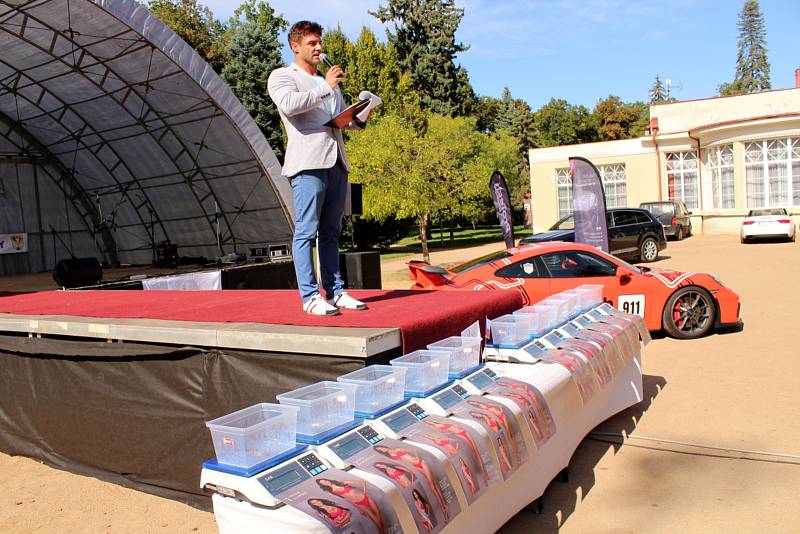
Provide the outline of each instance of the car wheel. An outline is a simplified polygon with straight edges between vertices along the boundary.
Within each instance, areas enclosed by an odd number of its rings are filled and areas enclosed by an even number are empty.
[[[663,312],[662,321],[663,328],[671,336],[677,339],[692,339],[701,337],[707,334],[713,327],[716,309],[714,301],[710,294],[705,289],[695,286],[680,288],[668,299]]]
[[[683,230],[681,226],[679,226],[676,235],[676,240],[679,241],[683,240],[684,236],[683,234]]]
[[[743,237],[740,237],[740,242],[743,244],[747,244],[748,242],[747,238]]]
[[[639,249],[640,255],[640,259],[645,263],[652,262],[656,260],[658,256],[658,246],[656,241],[651,237],[646,237],[642,242]]]
[[[688,227],[688,229],[686,233],[686,237],[690,237],[692,234],[692,227],[691,222]]]

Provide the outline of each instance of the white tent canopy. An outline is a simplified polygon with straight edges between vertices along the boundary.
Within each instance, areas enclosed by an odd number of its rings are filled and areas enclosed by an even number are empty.
[[[0,205],[0,233],[28,233],[28,254],[0,254],[0,274],[49,270],[61,258],[91,256],[110,263],[149,263],[156,244],[168,240],[180,246],[180,255],[214,257],[237,249],[246,252],[248,246],[289,243],[293,228],[287,203],[291,197],[287,180],[280,175],[280,165],[259,128],[227,86],[191,48],[144,7],[132,0],[0,0]]]

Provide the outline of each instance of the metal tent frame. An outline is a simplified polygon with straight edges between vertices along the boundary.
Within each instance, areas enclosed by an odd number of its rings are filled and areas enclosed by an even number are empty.
[[[86,251],[101,242],[101,259],[109,263],[148,263],[157,242],[168,241],[180,245],[182,254],[215,257],[240,246],[290,242],[292,233],[291,194],[288,181],[280,175],[280,165],[260,130],[224,82],[189,46],[144,7],[133,0],[0,0],[0,161],[14,161],[19,184],[16,191],[25,229],[10,228],[9,216],[0,225],[0,232],[29,231],[31,250],[43,247],[45,224],[80,241],[79,250]],[[59,217],[37,206],[54,204],[53,199],[43,200],[42,195],[63,195],[66,205]],[[36,175],[37,186],[41,169],[52,187],[30,189],[31,175]],[[39,249],[41,271],[51,268],[57,260]],[[73,232],[70,212],[83,228]],[[13,271],[0,260],[0,272]],[[22,199],[36,196],[34,206]],[[26,168],[20,181],[20,165]],[[37,270],[30,261],[27,270]]]

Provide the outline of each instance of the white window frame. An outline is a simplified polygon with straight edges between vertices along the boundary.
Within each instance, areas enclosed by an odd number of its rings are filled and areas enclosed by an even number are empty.
[[[699,198],[700,194],[699,171],[697,155],[696,151],[683,151],[679,152],[666,152],[667,196],[669,200],[678,201],[683,201],[689,211],[698,210],[700,206]],[[693,182],[695,186],[695,195],[692,197],[687,195],[688,186]],[[670,190],[670,175],[672,175],[672,180],[673,186]]]
[[[744,157],[746,197],[746,205],[747,209],[800,206],[800,138],[795,137],[773,138],[744,143]],[[774,200],[774,189],[778,184],[785,188],[785,201]],[[785,172],[785,177],[779,177],[775,180],[770,178],[782,167]]]
[[[598,170],[602,179],[607,208],[627,207],[627,179],[625,162],[598,166]],[[568,167],[556,168],[554,172],[557,191],[557,200],[558,220],[572,212],[572,182]]]
[[[555,168],[555,179],[557,190],[557,199],[558,220],[572,212],[572,183],[568,167],[564,168]]]
[[[606,200],[607,209],[627,206],[627,184],[626,167],[624,163],[619,164],[602,165],[597,168],[601,174]]]
[[[710,147],[707,151],[707,164],[711,175],[712,193],[712,204],[714,209],[735,209],[736,195],[736,191],[734,171],[734,153],[732,144],[727,144],[714,147]]]

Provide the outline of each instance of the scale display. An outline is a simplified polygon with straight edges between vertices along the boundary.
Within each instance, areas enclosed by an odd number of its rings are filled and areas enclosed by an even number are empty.
[[[575,320],[580,326],[585,327],[591,324],[593,322],[584,316],[580,316]]]
[[[593,318],[597,320],[601,320],[604,316],[605,315],[596,309],[589,312],[589,315]]]
[[[458,404],[463,401],[463,397],[462,397],[452,389],[448,389],[432,397],[432,400],[444,409],[446,410]]]
[[[573,336],[578,332],[579,328],[578,328],[574,325],[571,323],[567,323],[561,327],[563,330],[571,336]]]
[[[357,433],[352,433],[337,441],[328,444],[329,449],[337,455],[341,460],[346,460],[357,453],[370,447],[372,445],[365,438]]]
[[[522,350],[531,356],[537,357],[546,350],[545,345],[538,340],[522,348]],[[483,385],[478,387],[484,387]]]
[[[259,478],[259,481],[270,494],[274,495],[278,495],[311,478],[310,473],[304,469],[296,461],[269,473]]]
[[[414,424],[415,423],[428,417],[427,412],[417,404],[411,404],[404,409],[380,419],[393,431],[398,433]]]
[[[563,335],[556,331],[553,331],[543,338],[543,339],[554,346],[556,346],[564,339]]]
[[[467,378],[467,380],[477,388],[479,389],[483,389],[491,385],[494,381],[484,372],[479,372]]]

